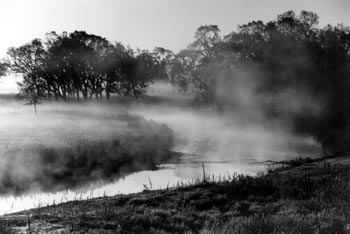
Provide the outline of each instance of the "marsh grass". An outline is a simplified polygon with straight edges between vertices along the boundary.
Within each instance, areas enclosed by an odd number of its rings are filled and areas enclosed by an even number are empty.
[[[142,170],[155,169],[157,164],[168,162],[172,159],[176,158],[174,154],[169,151],[173,143],[173,132],[165,125],[157,124],[140,117],[131,115],[127,113],[122,113],[115,117],[115,121],[125,124],[123,131],[118,132],[118,128],[113,136],[112,135],[108,138],[91,137],[71,140],[61,144],[54,145],[40,141],[40,143],[21,145],[17,147],[9,147],[1,152],[2,157],[1,160],[7,165],[2,165],[0,180],[0,194],[14,194],[19,195],[27,191],[37,190],[46,192],[70,189],[91,182],[102,180],[112,180],[130,173]]]
[[[1,222],[0,225],[0,233],[3,234],[13,234],[15,233],[13,229],[9,226],[8,225],[6,222]]]

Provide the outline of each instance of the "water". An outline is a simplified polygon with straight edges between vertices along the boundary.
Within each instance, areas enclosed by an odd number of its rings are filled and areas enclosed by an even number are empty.
[[[31,193],[20,196],[8,196],[0,198],[0,214],[10,213],[33,208],[75,200],[81,200],[98,197],[135,193],[148,189],[162,189],[181,185],[192,184],[203,179],[203,165],[206,177],[216,180],[224,180],[238,174],[255,175],[266,170],[266,166],[262,161],[270,159],[295,157],[298,149],[313,148],[314,143],[308,139],[291,136],[283,131],[273,131],[263,128],[242,125],[239,121],[223,118],[219,116],[207,114],[190,110],[161,108],[142,108],[138,107],[129,109],[129,112],[143,115],[146,119],[168,124],[175,131],[175,141],[173,151],[185,153],[179,163],[159,165],[160,170],[150,171],[140,171],[111,182],[100,181],[74,190],[69,190],[52,193]],[[293,143],[291,148],[286,142]]]
[[[184,185],[193,184],[203,179],[203,165],[206,176],[217,181],[226,180],[233,176],[240,174],[250,175],[254,176],[258,173],[265,170],[265,164],[252,159],[230,160],[232,161],[222,160],[211,160],[203,155],[194,154],[202,143],[197,140],[191,140],[184,138],[176,138],[173,150],[184,153],[178,164],[166,164],[158,165],[159,170],[147,170],[134,173],[109,183],[102,181],[90,184],[75,190],[68,190],[52,193],[31,193],[21,196],[8,196],[0,198],[0,214],[5,214],[65,202],[76,200],[84,200],[92,198],[107,196],[114,196],[120,194],[127,194],[141,192],[146,189],[152,190],[170,188]]]
[[[152,171],[148,170],[135,173],[110,183],[101,182],[92,184],[76,190],[69,190],[53,193],[33,193],[21,196],[9,196],[0,198],[0,214],[10,213],[33,208],[75,200],[83,200],[97,197],[110,196],[121,194],[127,194],[141,192],[146,189],[152,190],[169,188],[184,185],[193,184],[203,179],[203,173],[202,162],[200,162],[198,157],[189,156],[184,162],[177,164],[169,164],[159,165],[159,170]],[[253,160],[248,161],[224,162],[207,161],[203,163],[206,176],[218,181],[227,179],[238,174],[247,174],[253,176],[260,172],[265,170],[265,164],[257,162]]]

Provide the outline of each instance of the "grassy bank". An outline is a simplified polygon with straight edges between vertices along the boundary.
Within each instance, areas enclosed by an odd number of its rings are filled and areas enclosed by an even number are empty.
[[[156,123],[128,113],[119,108],[111,106],[77,105],[64,105],[57,104],[57,106],[44,105],[40,113],[36,116],[22,108],[18,110],[13,114],[3,115],[3,121],[0,125],[1,132],[0,137],[0,195],[13,194],[19,195],[28,191],[58,191],[72,188],[99,180],[108,181],[137,171],[155,168],[156,164],[168,162],[176,156],[168,150],[173,146],[173,131],[165,125]]]
[[[350,160],[345,158],[306,162],[296,167],[292,166],[255,178],[248,176],[236,176],[224,182],[213,182],[206,180],[193,185],[158,191],[147,191],[137,194],[71,202],[28,211],[1,217],[4,233],[18,232],[26,233],[29,219],[32,233],[182,233],[220,234],[225,233],[336,233],[346,233],[350,222]]]

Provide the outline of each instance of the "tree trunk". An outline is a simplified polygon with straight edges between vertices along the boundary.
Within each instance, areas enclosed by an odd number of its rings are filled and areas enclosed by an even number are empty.
[[[76,95],[78,102],[80,99],[79,90],[77,88],[76,90]]]

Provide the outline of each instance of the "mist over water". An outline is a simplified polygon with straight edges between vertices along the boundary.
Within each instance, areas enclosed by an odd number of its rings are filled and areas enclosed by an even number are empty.
[[[173,104],[148,105],[136,104],[129,107],[129,111],[145,117],[147,119],[157,122],[165,123],[175,131],[175,151],[197,154],[208,160],[227,160],[246,159],[267,160],[283,160],[298,157],[317,157],[322,155],[321,147],[312,137],[299,134],[294,130],[293,119],[287,115],[279,118],[274,118],[267,116],[264,104],[264,100],[272,99],[272,97],[266,97],[263,99],[260,94],[256,93],[252,87],[245,82],[240,84],[236,83],[237,88],[240,92],[231,91],[237,104],[236,108],[219,112],[214,109],[207,106],[171,105]],[[311,114],[320,110],[320,105],[311,98],[301,94],[304,92],[291,91],[287,93],[278,93],[273,99],[278,104],[278,108],[285,108],[292,112],[296,112],[305,110],[309,110]],[[153,86],[153,94],[165,98],[173,99],[174,95],[183,102],[190,100],[190,94],[178,94],[172,86],[163,84],[161,85],[157,84]]]
[[[208,159],[215,160],[223,160],[246,159],[253,158],[259,160],[282,160],[300,156],[318,157],[321,153],[319,145],[310,137],[299,136],[287,131],[286,129],[275,126],[262,126],[256,123],[247,124],[242,120],[213,113],[208,113],[204,110],[198,111],[184,110],[164,106],[158,109],[154,108],[132,110],[150,120],[167,123],[176,132],[176,143],[175,151],[185,151],[188,153],[199,154]]]
[[[136,132],[135,128],[131,128],[127,121],[121,120],[118,116],[122,113],[128,113],[144,117],[150,123],[164,123],[174,131],[175,137],[171,150],[185,154],[178,163],[161,165],[161,171],[144,171],[116,176],[114,180],[110,182],[102,180],[91,183],[85,181],[81,188],[57,187],[51,192],[42,190],[40,184],[34,185],[26,192],[19,196],[7,194],[0,199],[1,213],[7,213],[65,201],[84,199],[100,196],[133,193],[142,191],[146,186],[155,189],[170,187],[182,182],[187,183],[202,177],[202,163],[204,163],[206,172],[216,178],[220,176],[236,173],[255,175],[266,168],[262,162],[266,160],[283,160],[298,157],[317,157],[321,155],[320,146],[312,138],[296,134],[289,121],[281,119],[268,119],[259,114],[248,114],[244,111],[227,111],[220,113],[210,107],[193,105],[191,94],[180,94],[170,86],[162,84],[157,84],[151,87],[150,100],[145,99],[138,102],[117,103],[104,104],[100,103],[82,104],[45,103],[38,107],[38,112],[36,116],[31,106],[26,106],[16,101],[10,102],[5,100],[0,110],[0,144],[2,145],[1,172],[12,163],[18,173],[26,177],[36,173],[42,168],[32,167],[35,157],[29,156],[30,152],[25,150],[40,145],[56,147],[69,145],[77,139],[98,140],[107,140],[113,137]],[[152,95],[168,100],[159,102],[152,99]],[[175,99],[168,94],[175,96],[176,102],[170,101]]]
[[[168,156],[167,150],[172,144],[172,131],[165,126],[147,121],[141,117],[128,114],[124,108],[113,105],[105,105],[101,103],[77,104],[46,103],[40,106],[38,114],[36,116],[31,106],[24,106],[17,102],[9,102],[0,108],[1,117],[0,130],[1,161],[0,168],[0,194],[20,194],[27,191],[57,191],[63,189],[68,189],[91,181],[116,178],[138,170],[151,168],[153,164],[165,161]]]

